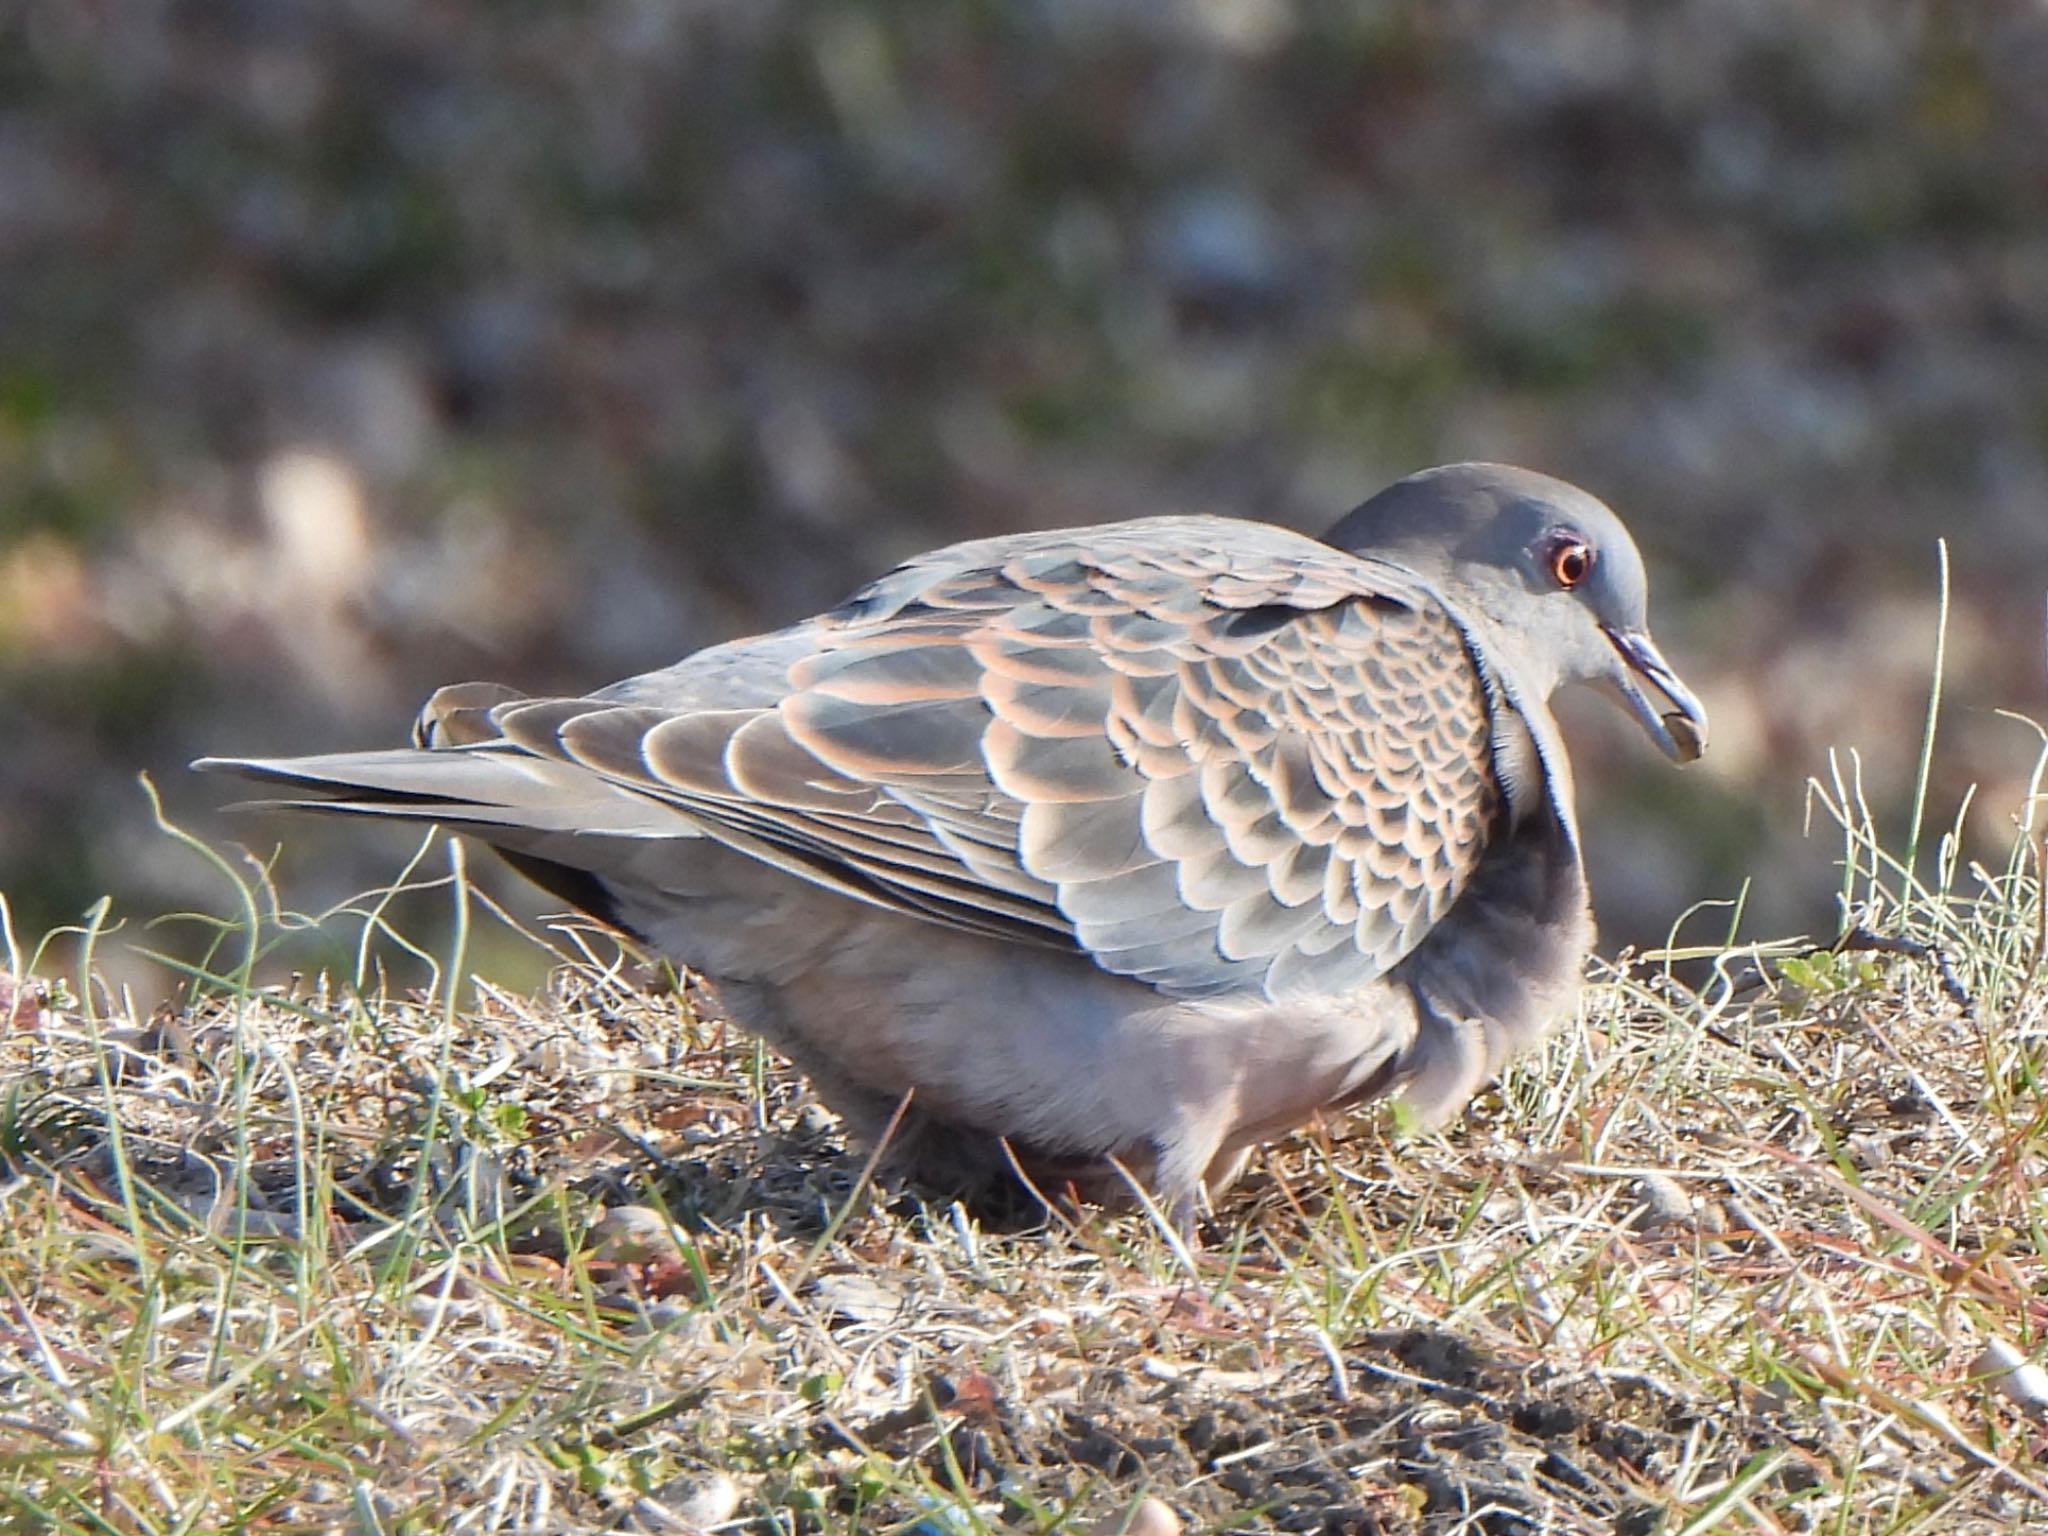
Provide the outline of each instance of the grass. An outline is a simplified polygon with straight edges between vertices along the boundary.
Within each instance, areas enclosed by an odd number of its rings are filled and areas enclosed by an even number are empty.
[[[1848,758],[1812,794],[1843,836],[1846,944],[1705,944],[1598,969],[1579,1016],[1443,1136],[1403,1137],[1386,1116],[1319,1127],[1268,1151],[1189,1254],[1146,1214],[1065,1213],[1036,1230],[990,1229],[959,1208],[875,1183],[781,1062],[720,1025],[711,1002],[576,923],[551,930],[552,979],[532,998],[462,979],[473,925],[499,922],[445,844],[426,845],[394,885],[314,917],[291,914],[264,874],[166,829],[222,871],[231,913],[165,920],[204,956],[179,999],[150,1009],[96,979],[108,913],[26,955],[11,932],[0,1016],[0,1527],[19,1532],[576,1531],[913,1532],[1161,1530],[1157,1496],[1189,1532],[2000,1532],[2048,1517],[2048,1398],[2032,1365],[2048,1341],[2042,850],[2027,803],[2009,858],[1986,868],[1946,836],[1926,861],[1887,854]],[[395,890],[426,886],[456,907],[451,949],[429,956],[388,920]],[[312,930],[336,946],[326,970],[271,979]]]

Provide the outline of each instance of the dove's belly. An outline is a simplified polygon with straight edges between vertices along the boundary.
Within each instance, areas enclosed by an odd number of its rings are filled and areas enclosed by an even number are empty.
[[[738,1022],[786,1050],[839,1108],[849,1088],[884,1109],[911,1089],[919,1113],[1054,1153],[1099,1156],[1158,1146],[1197,1124],[1221,1141],[1241,1126],[1288,1128],[1360,1085],[1413,1037],[1414,1013],[1405,993],[1382,982],[1354,996],[1278,1006],[1261,998],[1169,999],[1143,984],[1103,972],[1083,955],[1031,948],[955,932],[798,888],[787,903],[783,938],[772,950],[759,944],[763,907],[749,907],[757,938],[740,957],[728,942],[734,917],[719,899],[679,904],[672,898],[625,914],[668,954],[709,977]]]
[[[710,978],[738,1022],[772,1041],[820,1079],[828,1101],[841,1086],[892,1102],[913,1087],[919,1111],[1051,1149],[1101,1154],[1153,1137],[1189,1116],[1293,1123],[1370,1073],[1412,1034],[1413,1015],[1383,986],[1354,1001],[1323,1000],[1280,1008],[1259,998],[1174,1000],[1141,983],[1104,973],[1084,955],[982,938],[849,901],[709,842],[650,843],[634,879],[608,878],[622,920],[670,957]]]
[[[1153,1170],[1156,1186],[1197,1185],[1242,1148],[1295,1128],[1320,1108],[1383,1093],[1416,1057],[1419,1005],[1398,974],[1345,994],[1275,1001],[1245,995],[1174,1000],[1144,984],[1104,972],[1083,955],[982,938],[849,901],[707,842],[649,845],[637,878],[608,880],[624,921],[678,962],[708,977],[736,1021],[785,1050],[861,1135],[873,1135],[908,1091],[916,1120],[1058,1158],[1117,1158]],[[1450,1051],[1459,1078],[1477,1081],[1495,1062],[1476,1038]]]
[[[1001,1138],[1052,1159],[1120,1159],[1151,1170],[1153,1187],[1182,1194],[1234,1166],[1241,1149],[1294,1128],[1322,1108],[1398,1091],[1430,1120],[1447,1115],[1572,1005],[1590,932],[1576,860],[1526,845],[1519,858],[1482,872],[1456,911],[1389,975],[1349,992],[1274,1000],[1246,995],[1180,999],[1100,969],[1083,954],[979,937],[863,904],[701,838],[649,839],[630,852],[616,845],[602,862],[620,920],[675,960],[710,979],[736,1021],[785,1050],[861,1136],[876,1134],[907,1092],[914,1126],[943,1125],[960,1144]]]

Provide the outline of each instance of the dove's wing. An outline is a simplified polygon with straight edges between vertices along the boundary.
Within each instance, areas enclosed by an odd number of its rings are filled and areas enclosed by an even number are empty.
[[[819,621],[712,651],[589,698],[529,700],[470,684],[440,693],[423,719],[423,739],[472,755],[586,769],[629,801],[674,806],[697,829],[857,898],[964,929],[1086,951],[1101,967],[1179,994],[1251,989],[1275,996],[1358,986],[1397,963],[1450,908],[1478,863],[1500,813],[1489,691],[1458,624],[1412,575],[1281,533],[1203,519],[1165,519],[1093,531],[1085,545],[1047,535],[961,546],[891,574]],[[746,669],[748,654],[773,657],[775,690],[752,668],[743,707],[706,708],[698,668]]]

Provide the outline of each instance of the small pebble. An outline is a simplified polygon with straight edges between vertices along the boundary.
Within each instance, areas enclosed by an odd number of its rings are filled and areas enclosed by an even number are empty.
[[[236,1240],[296,1240],[300,1235],[297,1221],[291,1214],[238,1205],[230,1199],[209,1194],[189,1194],[176,1197],[177,1204],[203,1223],[209,1231]]]
[[[625,1331],[633,1336],[644,1337],[666,1332],[690,1321],[697,1312],[696,1308],[665,1301],[655,1301],[651,1303],[643,1302],[637,1315],[625,1324]]]
[[[1693,1226],[1697,1214],[1690,1196],[1678,1181],[1663,1173],[1649,1172],[1636,1179],[1634,1192],[1640,1202],[1633,1216],[1632,1225],[1639,1230],[1646,1231]]]
[[[1104,1517],[1090,1527],[1090,1536],[1179,1536],[1183,1525],[1171,1507],[1158,1498],[1148,1496],[1127,1512],[1117,1512]]]
[[[911,1293],[876,1277],[852,1272],[822,1276],[813,1288],[813,1296],[818,1310],[828,1317],[858,1323],[881,1325],[900,1322],[910,1313],[912,1302]]]
[[[702,1530],[719,1525],[733,1518],[739,1507],[742,1492],[734,1480],[722,1473],[712,1472],[707,1474],[685,1475],[671,1479],[655,1489],[646,1502],[656,1503],[686,1529]]]
[[[608,1208],[591,1230],[598,1254],[604,1258],[631,1263],[674,1256],[680,1249],[670,1221],[661,1211],[649,1206],[629,1204]]]
[[[1984,1381],[2031,1416],[2048,1415],[2048,1371],[2005,1340],[1990,1339],[1970,1367],[1971,1375]]]
[[[449,1295],[436,1288],[412,1294],[405,1303],[405,1314],[415,1326],[422,1328],[439,1328],[458,1323],[489,1333],[504,1333],[510,1324],[505,1309],[488,1297]]]
[[[796,1117],[795,1128],[798,1135],[805,1139],[819,1139],[836,1134],[840,1128],[837,1118],[817,1102],[803,1104]]]
[[[970,1536],[978,1527],[974,1515],[956,1505],[948,1505],[933,1509],[931,1514],[912,1528],[911,1536]]]
[[[656,1533],[660,1536],[697,1536],[694,1527],[650,1497],[641,1497],[633,1502],[618,1529],[635,1532]]]

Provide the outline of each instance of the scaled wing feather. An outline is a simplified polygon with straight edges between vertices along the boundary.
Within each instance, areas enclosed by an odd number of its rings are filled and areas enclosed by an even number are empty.
[[[443,690],[445,725],[421,727],[424,741],[472,743],[575,763],[633,795],[668,804],[696,830],[878,903],[961,928],[1083,949],[1102,967],[1184,996],[1249,989],[1275,997],[1361,985],[1395,965],[1446,912],[1472,874],[1501,814],[1489,696],[1458,621],[1409,574],[1268,529],[1218,540],[1204,520],[1161,519],[1108,531],[1079,554],[1060,534],[957,547],[891,573],[821,619],[755,642],[783,656],[777,685],[750,678],[758,708],[696,708],[687,665],[581,701]]]

